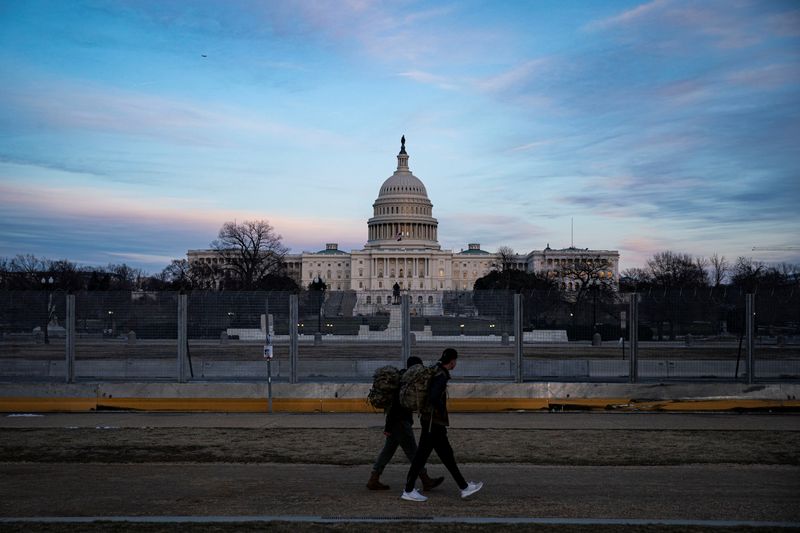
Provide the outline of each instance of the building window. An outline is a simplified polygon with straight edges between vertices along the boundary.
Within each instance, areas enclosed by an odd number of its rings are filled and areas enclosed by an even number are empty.
[[[428,296],[428,304],[433,304],[433,296]]]
[[[359,284],[359,288],[363,288],[363,282],[360,281]]]
[[[423,301],[423,298],[420,294],[420,296],[418,296],[418,302],[420,305]]]
[[[377,296],[376,298],[376,302],[377,304],[381,304],[382,302],[381,296]]]
[[[371,296],[368,295],[366,298],[366,304],[371,304]]]
[[[363,277],[363,269],[359,269],[359,277]]]
[[[378,283],[378,287],[380,288],[384,288],[383,287],[382,281],[379,281]]]

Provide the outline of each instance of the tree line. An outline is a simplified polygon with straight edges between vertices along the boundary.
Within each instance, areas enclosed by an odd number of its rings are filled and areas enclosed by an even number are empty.
[[[159,273],[149,274],[142,270],[122,263],[104,266],[80,266],[66,259],[55,260],[37,257],[31,254],[21,254],[11,258],[0,257],[0,289],[31,290],[40,289],[74,291],[89,290],[180,290],[203,289],[232,290],[273,290],[297,292],[300,286],[287,275],[284,258],[289,249],[282,245],[282,238],[266,220],[255,221],[226,222],[209,246],[218,260],[213,262],[190,262],[186,259],[175,259]]]
[[[643,291],[650,289],[673,289],[735,287],[748,292],[756,292],[761,289],[788,287],[800,285],[800,265],[784,263],[773,265],[742,256],[731,262],[716,253],[709,257],[694,257],[689,254],[667,251],[654,254],[646,263],[644,267],[627,269],[620,274],[620,291],[625,292]]]
[[[80,266],[66,259],[53,260],[28,254],[7,258],[0,257],[0,289],[105,290],[270,290],[298,292],[301,288],[287,273],[285,257],[289,249],[282,244],[282,238],[266,220],[225,222],[210,246],[217,261],[191,261],[176,258],[159,273],[150,274],[124,263],[110,264],[104,267]],[[656,289],[685,289],[732,286],[752,293],[760,289],[800,285],[800,266],[791,264],[770,265],[744,256],[730,262],[723,256],[695,257],[686,253],[663,251],[655,254],[641,267],[626,269],[619,276],[619,292],[639,292]],[[526,272],[519,264],[511,247],[501,246],[498,251],[490,272],[475,282],[474,290],[564,291],[563,280],[571,280],[570,299],[578,303],[588,296],[616,292],[617,288],[611,279],[603,275],[609,268],[602,256],[586,261],[576,261],[558,269],[562,281],[541,272]]]
[[[618,292],[640,292],[655,289],[683,289],[735,287],[751,293],[764,288],[800,286],[800,265],[785,263],[769,264],[742,256],[731,262],[716,253],[709,258],[671,251],[656,252],[642,267],[630,268],[620,272]],[[557,270],[558,277],[549,277],[546,272],[529,272],[518,269],[514,259],[515,255],[512,249],[504,246],[498,249],[498,253],[489,273],[475,282],[474,290],[511,290],[516,292],[540,290],[564,289],[557,279],[574,281],[571,288],[572,298],[580,301],[588,293],[595,291],[607,292],[616,289],[612,280],[602,275],[609,267],[602,257],[598,256],[589,261],[577,261],[569,263]]]

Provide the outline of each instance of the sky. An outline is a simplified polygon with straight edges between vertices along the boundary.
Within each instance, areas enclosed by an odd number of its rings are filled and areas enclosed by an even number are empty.
[[[700,256],[748,257],[768,263],[800,263],[800,3],[793,1],[544,1],[463,0],[447,2],[344,0],[128,0],[0,0],[0,258],[26,254],[92,265],[125,263],[155,274],[190,249],[208,248],[225,222],[265,218],[293,252],[316,251],[335,241],[342,250],[362,249],[367,239],[367,222],[381,185],[395,170],[401,135],[405,135],[411,171],[425,183],[438,223],[441,248],[457,251],[474,242],[490,252],[507,245],[522,254],[548,246],[619,250],[621,270],[642,265],[654,254],[666,250]]]

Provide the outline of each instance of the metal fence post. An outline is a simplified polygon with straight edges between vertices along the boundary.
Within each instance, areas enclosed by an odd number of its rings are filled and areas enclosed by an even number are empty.
[[[746,294],[746,319],[745,323],[746,331],[747,363],[747,383],[752,384],[754,380],[754,340],[755,318],[755,309],[754,294]]]
[[[635,384],[638,380],[638,334],[639,330],[638,325],[638,306],[639,300],[637,292],[630,294],[629,309],[629,348],[630,352],[629,371],[629,381]]]
[[[267,360],[267,386],[268,408],[268,413],[273,413],[272,396],[272,370],[271,365],[273,354],[273,346],[274,324],[269,309],[269,295],[265,299],[265,339],[264,356]]]
[[[410,335],[411,331],[410,322],[410,296],[407,294],[401,295],[401,364],[400,368],[405,368],[407,359],[411,356],[411,340]]]
[[[177,343],[177,374],[178,382],[182,383],[185,382],[185,365],[187,358],[187,345],[188,341],[187,334],[187,312],[188,298],[186,294],[179,294],[178,298]]]
[[[290,374],[290,383],[297,383],[298,349],[299,340],[298,335],[299,306],[298,301],[298,295],[293,294],[289,296],[289,352]]]
[[[514,351],[516,365],[515,380],[518,384],[523,382],[523,324],[522,301],[522,294],[514,294],[513,299],[514,319],[515,353]]]
[[[74,383],[75,340],[76,332],[76,320],[75,295],[69,293],[66,297],[66,373],[66,383]]]

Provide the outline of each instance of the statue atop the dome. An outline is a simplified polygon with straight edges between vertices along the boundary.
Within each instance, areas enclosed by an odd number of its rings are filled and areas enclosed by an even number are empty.
[[[401,138],[401,148],[400,152],[401,154],[405,154],[406,153],[405,148],[405,139],[404,134]]]

